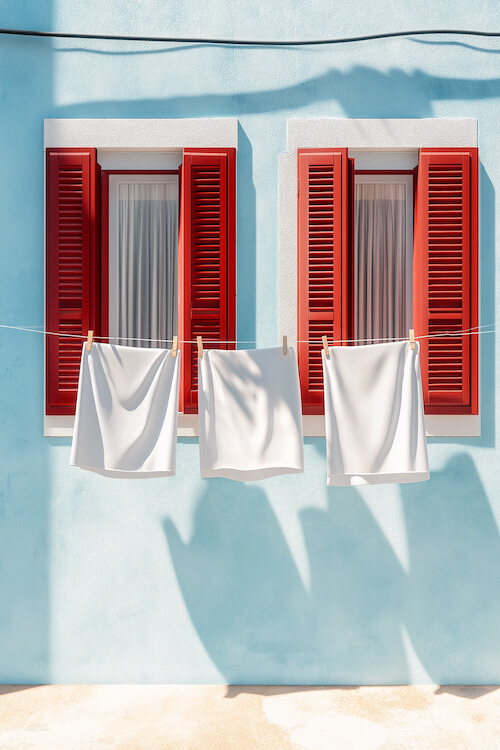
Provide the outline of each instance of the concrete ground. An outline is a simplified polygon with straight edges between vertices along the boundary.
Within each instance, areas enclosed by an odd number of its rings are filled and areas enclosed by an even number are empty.
[[[0,686],[0,750],[90,750],[102,748],[109,750],[232,750],[262,748],[269,750],[431,750],[499,750],[500,744],[500,686],[478,686],[334,687],[118,685],[112,686]]]

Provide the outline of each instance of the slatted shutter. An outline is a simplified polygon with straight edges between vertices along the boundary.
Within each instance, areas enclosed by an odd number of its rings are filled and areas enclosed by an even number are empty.
[[[298,150],[298,357],[303,409],[303,414],[322,414],[324,410],[323,379],[321,356],[321,337],[327,334],[329,341],[347,339],[347,258],[349,215],[348,210],[348,166],[347,149],[333,149]]]
[[[179,311],[179,329],[182,346],[181,375],[181,409],[186,413],[197,413],[197,377],[198,373],[197,346],[193,343],[200,334],[203,338],[205,348],[234,348],[235,332],[235,149],[185,149],[182,166],[179,272],[181,296]]]
[[[78,336],[86,335],[89,328],[99,333],[98,277],[99,273],[99,168],[96,149],[48,149],[46,155],[46,326],[49,331]],[[46,340],[46,414],[51,415],[72,415],[75,409],[82,344],[82,339],[47,335]]]
[[[421,149],[419,158],[415,230],[414,263],[414,326],[416,335],[420,337],[422,377],[426,414],[478,414],[478,348],[477,335],[439,336],[447,332],[458,332],[478,326],[478,163],[477,148],[459,149]]]

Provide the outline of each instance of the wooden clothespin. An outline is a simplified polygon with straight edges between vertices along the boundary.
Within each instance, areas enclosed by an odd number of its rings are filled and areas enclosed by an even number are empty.
[[[287,356],[287,336],[285,335],[283,335],[283,355],[286,356]]]
[[[410,345],[412,350],[415,350],[415,335],[413,327],[412,329],[409,329],[409,333]]]
[[[93,340],[93,330],[88,330],[87,347],[86,347],[88,352],[89,350],[90,352],[92,344]]]
[[[202,336],[197,336],[198,355],[199,359],[203,359],[203,347]]]
[[[177,355],[178,347],[178,336],[174,336],[173,338],[172,353],[172,357],[174,357],[174,359]]]
[[[325,334],[322,338],[323,347],[325,354],[326,357],[329,358],[329,349],[328,344],[327,337]]]

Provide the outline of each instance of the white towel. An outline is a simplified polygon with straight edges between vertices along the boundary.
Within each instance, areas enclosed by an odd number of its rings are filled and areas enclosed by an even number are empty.
[[[290,346],[285,356],[281,348],[243,351],[207,350],[198,362],[199,437],[201,477],[223,477],[243,481],[252,481],[280,474],[303,472],[303,444],[300,391],[296,355]]]
[[[429,475],[418,345],[413,351],[408,341],[354,347],[331,347],[329,360],[322,352],[324,379],[328,485],[344,486],[383,483],[405,483],[427,480]]]
[[[166,476],[175,474],[180,353],[173,359],[170,349],[140,348],[93,343],[89,353],[84,343],[82,354],[72,450],[70,464],[108,476],[127,478]]]

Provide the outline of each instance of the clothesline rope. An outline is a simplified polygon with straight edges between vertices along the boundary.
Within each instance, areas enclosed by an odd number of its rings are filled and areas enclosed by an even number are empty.
[[[486,324],[459,331],[447,331],[440,333],[415,336],[416,339],[452,338],[470,335],[481,335],[496,332],[494,324]],[[88,335],[74,334],[69,334],[44,330],[42,327],[29,327],[0,324],[0,328],[67,338],[86,340]],[[117,336],[94,336],[94,341],[122,341],[164,344],[173,343],[172,339],[152,339]],[[400,338],[377,338],[328,340],[328,345],[356,343],[383,343],[405,341],[408,337]],[[256,340],[224,340],[209,338],[204,338],[204,343],[245,344],[258,344]],[[322,343],[322,336],[316,338],[295,341],[298,343]],[[196,344],[197,340],[178,340],[178,344]]]

